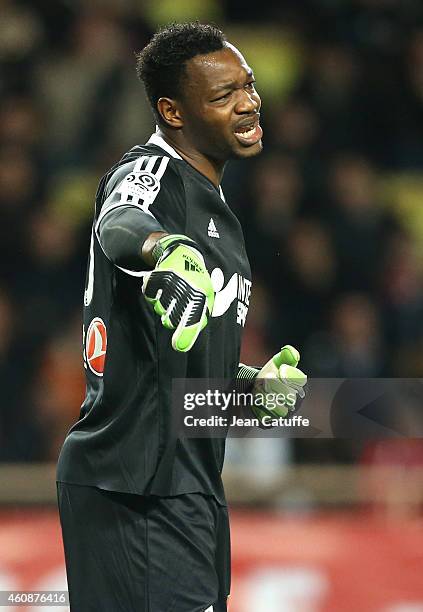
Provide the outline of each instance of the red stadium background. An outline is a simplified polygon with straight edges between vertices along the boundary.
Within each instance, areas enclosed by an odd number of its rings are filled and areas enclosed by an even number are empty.
[[[421,568],[423,560],[423,527],[420,520],[381,519],[373,514],[346,514],[336,513],[299,518],[280,517],[276,514],[245,511],[232,511],[233,569],[233,580],[230,612],[354,612],[421,612],[423,608],[423,585]],[[0,590],[65,590],[66,584],[58,520],[54,510],[18,510],[0,512]],[[25,607],[20,606],[17,610],[25,611]],[[57,611],[66,609],[58,606]]]

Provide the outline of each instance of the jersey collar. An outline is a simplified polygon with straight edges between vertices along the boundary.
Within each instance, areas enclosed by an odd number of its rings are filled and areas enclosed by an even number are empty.
[[[173,147],[172,147],[157,133],[153,133],[147,142],[147,144],[153,144],[161,148],[167,152],[171,157],[179,159],[183,159],[176,151]]]
[[[184,159],[177,153],[175,149],[168,144],[158,133],[158,128],[155,133],[153,133],[147,142],[147,144],[153,144],[159,147],[165,151],[174,158],[182,160]],[[219,193],[222,200],[226,205],[226,200],[221,187],[219,184]]]

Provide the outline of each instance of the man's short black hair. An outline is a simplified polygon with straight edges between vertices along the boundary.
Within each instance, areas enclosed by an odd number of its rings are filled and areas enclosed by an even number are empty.
[[[226,39],[222,31],[213,25],[201,24],[197,21],[189,23],[173,23],[160,29],[153,37],[149,43],[137,56],[137,75],[144,84],[147,96],[157,119],[161,120],[157,108],[157,102],[160,97],[181,98],[185,73],[185,65],[188,60],[198,55],[206,54],[223,49]]]

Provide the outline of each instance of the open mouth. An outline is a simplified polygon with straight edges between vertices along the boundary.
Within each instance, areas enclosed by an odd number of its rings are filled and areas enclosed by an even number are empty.
[[[258,119],[253,122],[251,122],[247,125],[238,127],[234,133],[239,142],[245,145],[250,146],[257,143],[262,137],[263,133],[262,129],[259,124]]]

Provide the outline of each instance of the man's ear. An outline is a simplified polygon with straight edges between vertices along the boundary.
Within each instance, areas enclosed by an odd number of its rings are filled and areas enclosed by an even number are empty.
[[[166,97],[161,97],[157,102],[157,109],[160,115],[166,124],[170,127],[178,129],[183,127],[182,115],[177,101]]]

